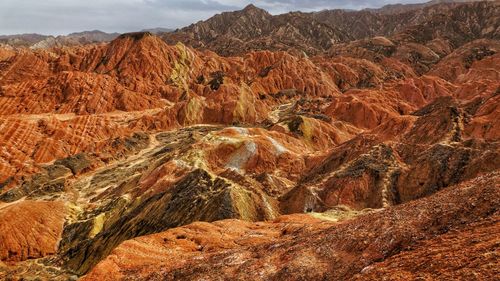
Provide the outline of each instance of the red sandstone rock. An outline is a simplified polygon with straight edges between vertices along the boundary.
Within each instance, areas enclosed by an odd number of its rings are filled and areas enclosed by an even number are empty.
[[[229,13],[173,34],[166,42],[148,32],[123,34],[110,43],[31,50],[0,47],[0,202],[0,216],[5,215],[0,251],[9,262],[37,258],[14,266],[0,263],[0,278],[41,278],[65,280],[70,274],[91,272],[86,278],[94,281],[109,278],[166,279],[309,279],[384,278],[393,273],[396,278],[418,278],[404,269],[425,271],[408,262],[413,258],[428,264],[424,250],[431,247],[432,259],[439,260],[439,253],[449,253],[463,270],[450,270],[440,264],[429,266],[424,275],[430,278],[467,278],[478,265],[460,254],[462,249],[471,250],[478,259],[495,243],[485,232],[495,230],[498,179],[499,159],[499,59],[496,33],[498,4],[494,3],[439,5],[391,15],[392,23],[384,15],[361,11],[362,18],[353,23],[351,12],[294,13],[274,17],[253,7],[235,14]],[[375,32],[385,35],[338,44],[329,40],[342,34],[326,25],[341,19],[351,23],[354,38]],[[173,37],[195,45],[210,40],[205,48],[239,55],[230,58],[170,41]],[[464,244],[477,226],[480,247]],[[494,269],[482,267],[478,271],[482,279],[490,277]],[[269,221],[257,223],[230,220],[209,222],[226,218]],[[262,22],[272,23],[270,29],[263,30]],[[198,220],[208,221],[172,229]],[[27,219],[20,221],[13,214],[21,214]],[[64,203],[72,208],[66,217]],[[369,28],[359,28],[364,23],[374,24]],[[362,217],[343,222],[338,222],[358,215]],[[317,52],[332,47],[326,54]],[[449,250],[438,243],[440,238]]]
[[[466,263],[472,259],[465,251],[456,251],[458,247],[470,248],[475,256],[489,255],[494,243],[491,235],[487,235],[488,230],[495,232],[498,228],[498,172],[445,190],[428,198],[358,217],[341,223],[319,223],[313,220],[298,220],[294,216],[273,222],[250,224],[238,221],[224,221],[212,224],[198,223],[156,234],[124,242],[106,259],[97,265],[83,280],[104,280],[133,278],[154,280],[159,279],[174,280],[180,278],[213,280],[242,278],[256,280],[300,280],[308,277],[313,280],[342,278],[368,280],[372,277],[389,276],[398,277],[424,275],[430,278],[440,278],[446,276],[465,278],[475,270],[477,264]],[[430,262],[429,257],[423,253],[425,245],[435,245],[431,251],[432,255],[438,257],[440,249],[450,252],[437,242],[452,246],[453,261],[464,265],[457,271],[455,265],[448,267],[453,262],[438,263],[412,274],[392,265],[395,262],[416,269],[417,265],[410,257],[415,257],[417,261]],[[486,279],[496,276],[489,264],[475,273]],[[469,239],[477,227],[478,234],[473,235],[476,246],[470,246]],[[489,261],[495,263],[494,257],[487,257]]]
[[[28,259],[34,259],[57,253],[57,244],[61,236],[66,213],[64,203],[60,202],[26,201],[22,201],[9,204],[2,203],[0,206],[0,260],[7,262],[13,262],[22,261]]]

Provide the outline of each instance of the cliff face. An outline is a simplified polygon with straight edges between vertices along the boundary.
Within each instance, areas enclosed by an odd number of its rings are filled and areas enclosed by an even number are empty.
[[[494,265],[495,238],[488,234],[498,232],[499,109],[500,64],[497,3],[454,4],[414,10],[423,14],[440,9],[417,25],[392,34],[351,41],[356,37],[310,19],[311,14],[294,13],[275,17],[255,7],[220,15],[171,35],[193,45],[171,44],[148,32],[124,34],[107,44],[33,50],[0,48],[0,265],[0,279],[38,277],[60,281],[85,275],[84,280],[131,279],[207,279],[296,280],[401,278],[467,278],[475,273],[477,278],[487,279],[495,275],[494,268],[476,264],[475,256]],[[263,41],[262,50],[238,49],[239,56],[225,57],[213,52],[224,41],[228,51],[235,50],[229,35],[248,47]],[[416,267],[413,258],[421,264],[440,261],[424,269]],[[325,51],[315,56],[304,55],[312,49]],[[309,28],[306,24],[322,27],[320,32]],[[442,12],[451,16],[445,22]],[[477,243],[467,243],[472,236]]]

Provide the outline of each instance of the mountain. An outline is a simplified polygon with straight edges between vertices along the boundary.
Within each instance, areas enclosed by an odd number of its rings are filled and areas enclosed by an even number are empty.
[[[339,10],[326,10],[311,14],[314,18],[329,25],[337,26],[344,30],[349,30],[351,36],[356,39],[361,39],[370,38],[376,36],[390,36],[404,31],[408,28],[428,21],[433,17],[437,15],[446,15],[462,4],[450,3],[444,3],[437,5],[423,5],[415,4],[414,9],[412,4],[400,4],[402,9],[390,13],[385,11],[384,8],[377,10],[349,11]]]
[[[107,42],[111,41],[120,35],[118,34],[120,33],[108,33],[97,30],[92,30],[94,31],[88,31],[73,33],[69,34],[65,37],[78,40],[81,42]]]
[[[439,4],[392,16],[394,21],[409,22],[406,27],[371,36],[379,26],[361,36],[362,28],[332,27],[316,13],[291,13],[275,16],[253,6],[237,12],[224,13],[169,34],[138,32],[122,34],[108,42],[39,48],[0,47],[0,218],[0,280],[290,280],[469,280],[495,280],[496,274],[499,223],[500,151],[500,73],[499,2],[480,2],[462,4]],[[355,12],[361,26],[385,15],[362,11]],[[352,13],[333,11],[347,17]]]
[[[262,9],[250,5],[240,11],[223,13],[215,16],[205,21],[194,24],[163,36],[167,43],[173,43],[180,41],[187,45],[197,48],[206,48],[223,55],[228,55],[246,52],[250,50],[289,50],[294,49],[301,52],[313,53],[327,49],[337,42],[342,42],[350,40],[349,35],[334,26],[330,26],[313,19],[307,14],[297,12],[274,16]]]
[[[335,44],[349,42],[354,40],[370,38],[376,36],[393,36],[415,26],[426,23],[436,18],[444,18],[452,16],[463,7],[467,10],[473,10],[477,8],[483,11],[488,11],[496,17],[498,9],[498,2],[460,3],[450,3],[446,2],[439,4],[432,2],[424,5],[403,5],[404,9],[398,12],[387,12],[383,9],[370,11],[325,10],[320,12],[306,13],[296,12],[274,16],[261,9],[251,5],[240,11],[222,13],[207,20],[196,23],[168,34],[163,35],[164,40],[170,44],[174,44],[179,41],[187,45],[211,50],[222,55],[238,55],[253,50],[285,50],[299,53],[304,52],[311,55],[319,54],[332,48]],[[499,22],[478,20],[478,15],[473,19],[478,28],[496,30]],[[451,21],[459,25],[460,21]],[[477,33],[475,38],[482,37]],[[442,30],[446,32],[455,30]]]
[[[118,33],[107,33],[97,30],[88,31],[73,33],[63,36],[52,36],[36,34],[5,35],[0,35],[0,43],[14,47],[46,48],[49,48],[59,46],[72,46],[90,44],[111,41],[119,35]]]
[[[364,10],[383,14],[397,14],[417,10],[427,7],[439,4],[448,3],[468,3],[480,1],[486,1],[484,0],[433,0],[428,2],[411,4],[389,4],[377,9],[366,9]],[[496,1],[494,0],[485,0],[488,1]]]
[[[156,28],[144,29],[140,31],[143,32],[149,32],[155,34],[166,33],[174,31],[173,29],[158,27]]]
[[[330,51],[333,56],[338,55],[361,57],[377,62],[381,54],[401,60],[411,64],[418,74],[425,74],[435,65],[458,48],[481,38],[486,38],[497,41],[500,37],[500,7],[499,3],[476,2],[476,3],[459,5],[442,13],[437,13],[421,24],[412,25],[404,30],[389,37],[383,37],[379,36],[368,39],[358,40],[333,46]]]
[[[0,43],[7,45],[14,46],[12,47],[25,46],[30,46],[48,38],[49,36],[37,34],[19,34],[17,35],[0,35]]]

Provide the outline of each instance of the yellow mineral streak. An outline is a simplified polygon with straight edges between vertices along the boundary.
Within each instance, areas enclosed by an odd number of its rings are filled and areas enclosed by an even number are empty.
[[[101,232],[104,226],[105,218],[106,217],[105,213],[102,213],[95,217],[93,223],[93,227],[89,234],[89,237],[92,238],[96,236],[97,234]]]
[[[256,120],[255,98],[253,94],[251,89],[243,82],[240,87],[239,98],[236,104],[235,108],[233,112],[234,121],[247,122],[252,122]]]
[[[303,136],[307,143],[312,144],[312,139],[314,134],[313,129],[313,125],[310,119],[308,118],[301,117],[303,121],[299,127],[303,134]]]
[[[191,65],[194,58],[194,54],[183,44],[179,42],[176,45],[176,47],[179,52],[179,57],[176,62],[175,60],[170,79],[176,86],[188,92],[189,88],[188,84],[189,76],[192,68]]]
[[[200,123],[203,115],[203,101],[201,98],[197,97],[191,97],[185,108],[185,122],[184,120],[185,125],[190,125]]]

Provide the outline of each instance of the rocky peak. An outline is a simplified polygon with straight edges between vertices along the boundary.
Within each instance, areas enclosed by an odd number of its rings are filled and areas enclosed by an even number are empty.
[[[266,10],[259,8],[252,4],[249,4],[244,8],[240,11],[246,13],[258,14],[262,14],[269,15],[269,14]]]
[[[312,13],[294,12],[278,15],[271,15],[266,11],[253,5],[249,5],[242,10],[223,13],[175,32],[163,35],[164,39],[170,43],[182,42],[193,47],[201,47],[212,50],[221,55],[238,55],[251,50],[271,49],[276,50],[299,50],[311,55],[322,53],[333,44],[346,42],[378,36],[394,36],[400,33],[411,33],[414,26],[421,26],[439,29],[439,36],[444,36],[450,33],[452,37],[458,32],[470,30],[475,33],[495,33],[497,29],[498,2],[458,3],[451,3],[444,2],[431,5],[398,5],[398,8],[385,13],[385,9],[356,11],[336,10],[327,10]],[[420,34],[409,34],[417,41],[423,36],[431,37],[435,33],[430,30],[423,32],[416,31]],[[449,24],[438,23],[437,18],[441,15],[443,19],[454,18]],[[461,22],[455,18],[456,13],[466,15],[467,20]],[[467,33],[465,37],[460,34],[463,38],[469,40],[475,37]],[[461,40],[460,44],[465,42]]]
[[[87,274],[82,280],[304,280],[461,279],[493,280],[496,272],[494,256],[499,231],[500,133],[500,52],[498,8],[489,2],[432,7],[390,16],[370,12],[292,13],[275,16],[253,6],[235,12],[223,13],[165,36],[169,44],[148,32],[123,34],[110,43],[38,50],[0,49],[0,280],[75,280]]]
[[[130,38],[136,41],[147,37],[154,36],[151,32],[147,32],[147,31],[145,32],[134,32],[121,34],[117,39],[123,39]]]

